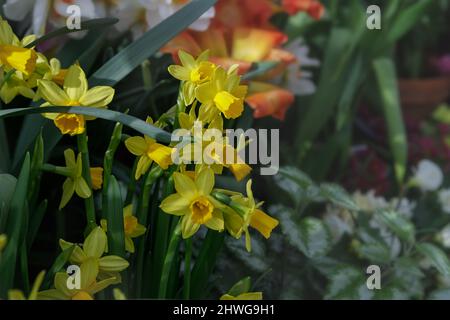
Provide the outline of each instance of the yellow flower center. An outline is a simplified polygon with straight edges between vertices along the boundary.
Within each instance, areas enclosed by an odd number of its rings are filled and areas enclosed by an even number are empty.
[[[57,128],[59,128],[62,134],[69,134],[72,136],[80,134],[84,132],[85,128],[85,120],[83,116],[82,115],[70,114],[62,113],[57,116],[54,120],[54,122]]]
[[[138,221],[136,217],[134,216],[128,216],[124,218],[124,229],[125,235],[126,235],[130,236],[136,228],[138,224]]]
[[[84,291],[78,291],[73,297],[72,295],[72,300],[93,300],[93,297],[88,293]]]
[[[213,64],[209,62],[204,61],[200,63],[200,64],[197,68],[193,69],[190,73],[190,81],[194,83],[199,84],[209,80],[214,72],[214,66]]]
[[[213,204],[205,197],[204,196],[200,196],[191,203],[190,208],[192,215],[192,221],[198,224],[203,224],[209,221],[212,217],[212,215],[214,208]]]

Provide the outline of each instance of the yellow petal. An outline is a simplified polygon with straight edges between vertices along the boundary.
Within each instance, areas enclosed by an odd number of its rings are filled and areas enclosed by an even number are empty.
[[[107,241],[107,237],[105,233],[102,228],[98,227],[95,227],[91,232],[85,240],[83,245],[83,249],[87,256],[89,257],[100,258],[103,254],[105,250]]]
[[[189,238],[195,234],[197,232],[201,225],[193,222],[193,221],[190,214],[186,215],[185,214],[182,218],[181,224],[182,238],[185,239]]]
[[[106,86],[97,86],[87,91],[87,93],[80,98],[80,102],[82,106],[104,107],[111,103],[113,99],[115,91],[113,88]]]
[[[279,224],[278,220],[275,219],[271,217],[262,211],[256,208],[251,217],[250,226],[251,226],[260,232],[266,239],[270,238],[271,233],[274,228]]]
[[[196,185],[192,179],[187,176],[183,174],[177,172],[173,174],[175,188],[178,193],[183,197],[189,200],[192,200],[197,194],[197,189]]]
[[[65,77],[64,84],[64,90],[67,94],[72,102],[80,102],[80,99],[86,94],[88,86],[87,83],[86,76],[84,72],[80,66],[76,65],[72,65],[69,69]]]
[[[218,210],[214,210],[213,213],[213,217],[206,222],[205,225],[210,229],[215,230],[221,232],[224,230],[224,221],[222,213]]]
[[[186,68],[182,66],[176,65],[172,65],[168,67],[168,72],[175,78],[182,81],[186,81],[189,80],[190,76],[190,71]]]
[[[75,191],[79,197],[83,198],[84,199],[89,198],[92,194],[91,190],[87,184],[83,177],[78,177],[80,178],[75,179]]]
[[[160,208],[165,212],[169,214],[179,215],[183,215],[189,212],[189,208],[190,202],[189,198],[185,198],[180,195],[179,193],[170,195],[161,202]]]
[[[134,243],[131,237],[129,236],[125,236],[125,247],[126,251],[131,252],[129,253],[133,253],[135,252],[135,248]]]
[[[140,157],[136,168],[135,179],[138,180],[141,176],[147,172],[152,162],[152,160],[147,157],[149,156],[146,155],[144,155]]]
[[[86,289],[96,281],[97,276],[99,272],[99,266],[98,259],[88,259],[80,265],[81,290]]]
[[[137,156],[139,156],[143,155],[146,151],[148,146],[144,138],[143,137],[135,136],[136,137],[132,137],[125,140],[125,145],[128,150],[133,154]]]
[[[65,207],[72,197],[74,192],[75,192],[75,185],[74,181],[70,178],[67,178],[64,183],[63,186],[63,192],[61,200],[59,207],[59,210],[63,209]]]
[[[68,95],[58,86],[53,82],[46,80],[38,80],[38,93],[48,102],[52,105],[57,106],[68,106],[70,103],[70,99]]]
[[[215,182],[214,174],[213,170],[209,168],[205,168],[199,173],[195,180],[195,183],[199,192],[200,193],[204,195],[209,195],[211,192],[214,186]]]
[[[196,62],[194,58],[189,54],[182,50],[179,50],[178,54],[181,62],[183,66],[189,68],[187,69],[191,69],[195,68],[196,64]]]
[[[217,93],[216,85],[212,82],[208,82],[198,86],[195,91],[195,95],[198,100],[202,103],[207,103],[213,101],[214,98]]]
[[[64,152],[64,156],[67,169],[68,168],[76,168],[77,164],[76,166],[75,154],[73,150],[71,149],[66,149]]]
[[[252,168],[248,165],[244,163],[240,164],[241,163],[237,163],[235,164],[231,164],[229,167],[230,171],[232,172],[235,177],[237,181],[241,181],[243,179],[251,172]]]

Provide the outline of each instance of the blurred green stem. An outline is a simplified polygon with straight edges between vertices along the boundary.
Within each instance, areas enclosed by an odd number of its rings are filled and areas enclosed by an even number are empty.
[[[172,235],[166,255],[164,261],[159,288],[158,298],[166,298],[167,286],[172,265],[178,246],[180,240],[181,230],[181,221],[177,226]]]
[[[185,266],[184,277],[183,298],[186,300],[188,300],[190,296],[190,290],[191,266],[192,246],[192,239],[190,238],[185,240]]]
[[[91,190],[92,190],[92,181],[90,171],[90,166],[88,146],[87,129],[83,133],[77,136],[78,148],[81,153],[82,157],[82,169],[83,167],[82,173],[83,177]],[[95,205],[94,204],[93,194],[91,192],[91,196],[85,200],[85,205],[87,220],[87,234],[91,230],[96,227]]]

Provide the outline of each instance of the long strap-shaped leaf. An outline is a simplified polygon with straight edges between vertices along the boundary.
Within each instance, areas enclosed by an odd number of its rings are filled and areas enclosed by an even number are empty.
[[[382,109],[383,109],[387,126],[390,147],[394,160],[394,165],[397,181],[401,184],[404,178],[406,170],[407,154],[407,141],[398,92],[397,78],[394,64],[392,60],[387,58],[379,58],[373,62],[373,66],[378,86],[381,104]]]
[[[125,77],[133,70],[170,40],[200,17],[207,10],[214,5],[217,0],[194,0],[170,17],[155,27],[149,32],[146,33],[139,39],[120,52],[94,73],[90,81],[90,85],[114,85]]]
[[[36,107],[34,108],[20,108],[0,110],[0,119],[8,117],[28,115],[28,114],[47,113],[70,113],[90,116],[94,116],[94,117],[121,123],[143,134],[163,143],[170,143],[171,139],[171,135],[167,132],[161,129],[151,125],[140,119],[132,116],[115,111],[105,109],[101,109],[84,107]]]

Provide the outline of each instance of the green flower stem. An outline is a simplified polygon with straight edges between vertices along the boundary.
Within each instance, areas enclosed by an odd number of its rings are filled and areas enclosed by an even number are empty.
[[[190,238],[185,240],[185,265],[184,276],[183,297],[184,299],[188,300],[190,296],[190,288],[191,268],[192,244],[192,239]]]
[[[145,226],[148,226],[148,219],[150,199],[152,188],[154,184],[162,175],[163,171],[160,167],[155,164],[155,165],[146,176],[140,200],[139,209],[137,216],[139,223]],[[136,260],[136,271],[137,275],[136,280],[136,292],[139,297],[142,293],[143,272],[145,256],[145,237],[139,240],[138,248],[139,248]],[[133,175],[132,180],[135,180]]]
[[[179,120],[178,119],[178,115],[186,110],[186,106],[184,100],[184,96],[182,92],[183,86],[184,85],[180,85],[180,87],[177,100],[176,109],[176,113],[174,121],[174,130],[180,128]]]
[[[159,288],[158,298],[166,298],[167,288],[170,273],[175,256],[177,252],[178,247],[181,237],[181,224],[179,223],[176,228],[172,235],[167,252],[164,261]]]
[[[88,146],[88,140],[86,130],[83,133],[77,136],[78,148],[82,155],[82,161],[83,167],[82,173],[83,177],[91,190],[92,190],[92,182],[90,172],[90,166]],[[87,232],[88,232],[97,226],[96,221],[95,208],[93,196],[91,192],[91,196],[85,200],[85,205],[87,220]]]
[[[69,177],[71,177],[73,174],[72,170],[69,169],[65,167],[56,166],[49,164],[43,164],[42,169],[44,171],[53,173],[64,176]]]
[[[113,131],[107,151],[105,152],[104,161],[103,172],[102,205],[103,213],[105,207],[106,209],[108,200],[107,193],[109,182],[111,177],[114,158],[117,149],[120,144],[121,140],[121,136],[123,125],[117,122]]]
[[[131,173],[130,179],[127,188],[127,193],[125,202],[125,206],[126,206],[132,203],[134,194],[136,189],[136,182],[135,175],[139,158],[137,157],[134,162],[133,167]]]

